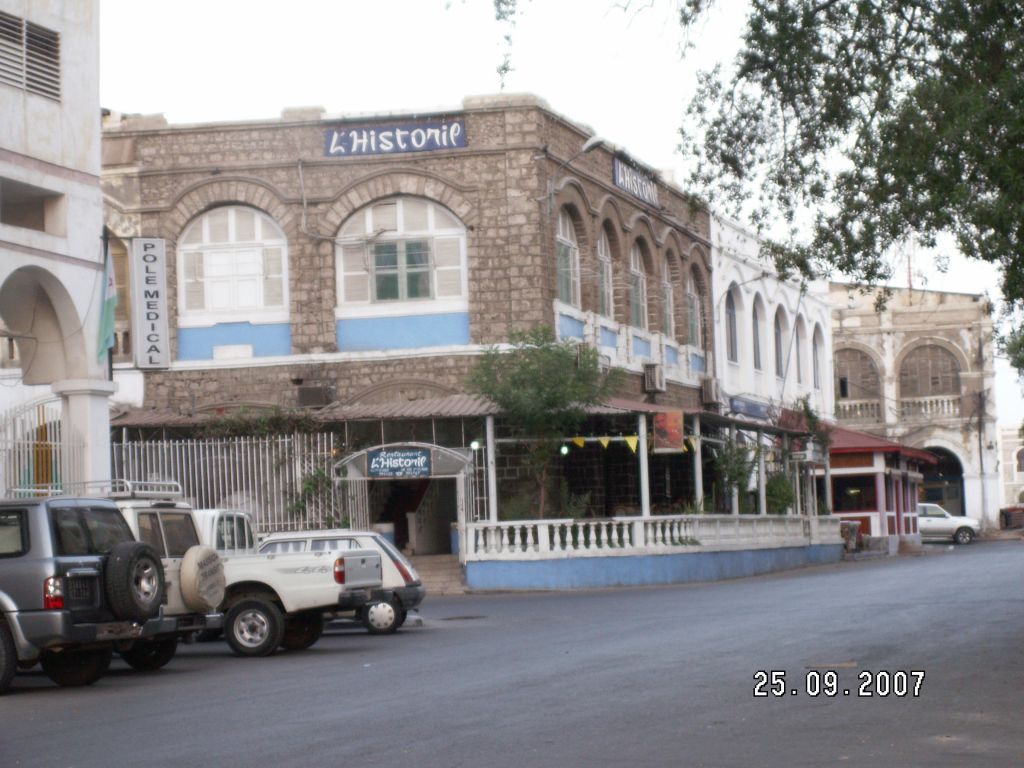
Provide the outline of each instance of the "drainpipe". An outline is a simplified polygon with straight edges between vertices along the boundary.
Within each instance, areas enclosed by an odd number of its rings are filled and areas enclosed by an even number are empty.
[[[650,498],[647,443],[647,423],[645,414],[639,414],[638,419],[638,434],[639,438],[638,449],[639,454],[641,510],[641,517],[650,517]]]

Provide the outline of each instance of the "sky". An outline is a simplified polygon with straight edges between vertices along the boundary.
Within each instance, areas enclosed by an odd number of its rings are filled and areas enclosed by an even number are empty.
[[[497,69],[509,49],[512,69],[505,78],[504,92],[536,94],[558,113],[587,126],[646,165],[683,181],[686,165],[677,150],[683,113],[697,83],[696,73],[720,63],[727,68],[737,52],[747,5],[743,0],[720,0],[714,12],[690,38],[695,47],[682,57],[683,41],[671,0],[519,0],[521,11],[513,28],[495,21],[492,0],[184,0],[101,0],[101,105],[122,113],[163,114],[171,124],[274,118],[287,107],[322,106],[329,115],[377,114],[458,107],[465,96],[499,93],[503,88]],[[967,262],[951,251],[949,269],[941,274],[923,252],[913,259],[914,287],[998,295],[998,274],[986,265]],[[1024,419],[1022,390],[1006,361],[997,359],[996,401],[1001,424],[1018,427]],[[906,285],[906,268],[901,266],[896,284]],[[511,50],[503,39],[511,31]]]

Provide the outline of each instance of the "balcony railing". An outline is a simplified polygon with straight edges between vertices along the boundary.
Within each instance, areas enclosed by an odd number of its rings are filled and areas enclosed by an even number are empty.
[[[527,560],[583,557],[636,555],[772,548],[841,543],[838,518],[828,517],[709,515],[679,515],[675,516],[534,520],[471,523],[466,525],[461,551],[464,561],[491,560]]]
[[[852,422],[879,422],[883,420],[881,405],[880,401],[876,399],[862,400],[855,400],[841,399],[836,401],[836,416],[839,421]]]
[[[900,402],[900,417],[906,419],[920,418],[924,419],[959,418],[961,414],[961,400],[959,396],[942,396],[911,398],[902,398]]]

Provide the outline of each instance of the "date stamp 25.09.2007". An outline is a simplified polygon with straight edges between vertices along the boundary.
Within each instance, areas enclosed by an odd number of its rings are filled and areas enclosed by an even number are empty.
[[[811,669],[801,676],[788,676],[784,670],[759,670],[754,673],[753,696],[782,698],[803,695],[811,697],[848,697],[871,698],[875,697],[916,698],[920,696],[925,676],[925,670],[880,670],[876,671],[862,670],[857,673],[856,684],[843,684],[837,671],[832,669]]]

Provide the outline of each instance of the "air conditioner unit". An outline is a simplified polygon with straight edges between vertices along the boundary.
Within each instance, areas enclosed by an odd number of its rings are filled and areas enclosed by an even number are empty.
[[[320,407],[328,405],[331,401],[332,397],[332,393],[329,387],[321,386],[299,386],[297,389],[297,404],[301,407]]]
[[[705,405],[721,405],[722,401],[721,393],[718,380],[713,377],[704,377],[702,384],[702,403]]]
[[[648,364],[644,364],[644,392],[664,392],[666,388],[664,369],[661,364],[653,363]]]

